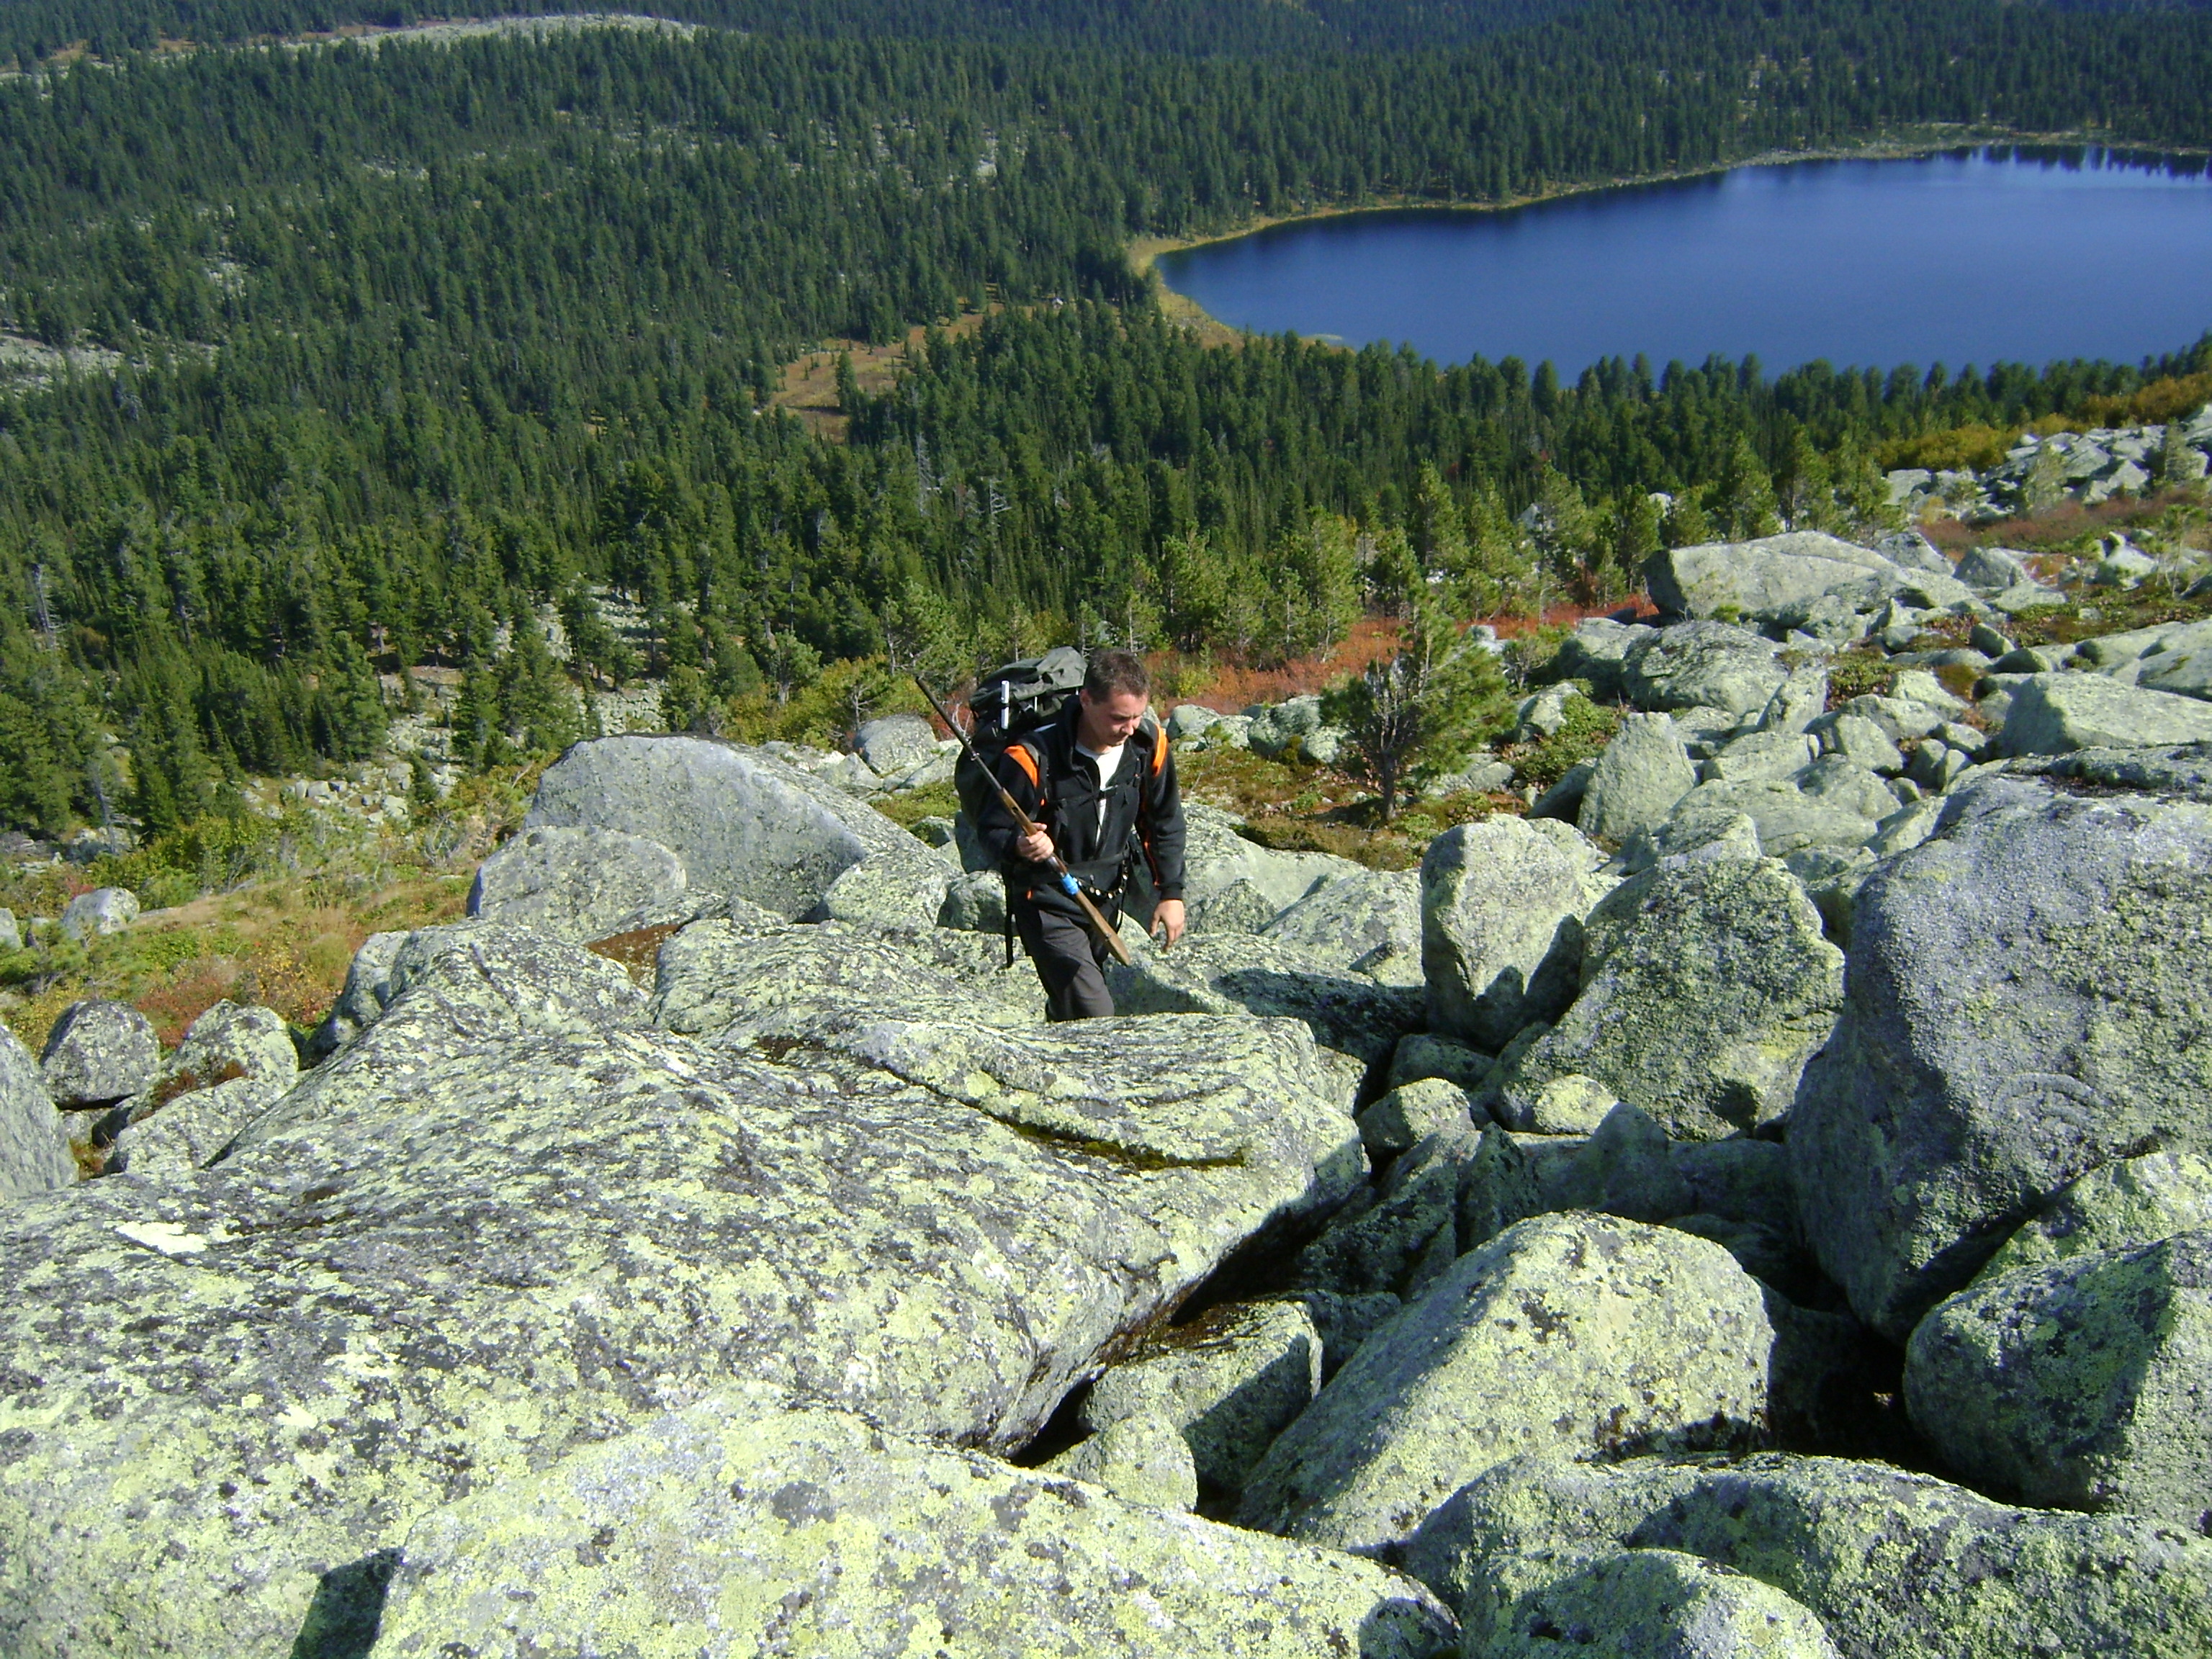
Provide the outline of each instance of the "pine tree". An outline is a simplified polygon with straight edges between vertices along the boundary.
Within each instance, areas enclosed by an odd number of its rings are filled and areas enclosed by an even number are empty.
[[[375,754],[385,738],[388,720],[378,678],[358,642],[348,635],[338,635],[328,648],[319,679],[314,705],[315,744],[319,753],[342,763],[361,761]]]
[[[1773,481],[1747,437],[1737,437],[1723,477],[1715,512],[1730,535],[1740,540],[1776,535],[1780,530]]]
[[[1395,815],[1401,787],[1416,772],[1444,770],[1466,757],[1507,703],[1503,676],[1492,653],[1462,641],[1408,546],[1401,540],[1380,547],[1370,576],[1380,603],[1401,618],[1395,649],[1329,694],[1324,702],[1324,718],[1345,726],[1365,776],[1376,790],[1380,818],[1387,824]]]
[[[533,613],[520,611],[512,621],[508,649],[499,661],[495,676],[500,726],[507,739],[526,754],[543,754],[562,750],[579,738],[581,725],[576,696],[548,647],[542,625]]]

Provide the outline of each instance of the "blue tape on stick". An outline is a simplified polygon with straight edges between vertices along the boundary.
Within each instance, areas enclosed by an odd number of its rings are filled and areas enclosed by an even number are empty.
[[[1071,897],[1079,896],[1079,884],[1072,874],[1063,873],[1058,878],[1061,890]]]

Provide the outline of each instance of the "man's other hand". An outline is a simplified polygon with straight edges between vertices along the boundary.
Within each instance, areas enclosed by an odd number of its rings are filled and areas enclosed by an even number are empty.
[[[1017,854],[1028,862],[1041,864],[1048,862],[1054,854],[1053,841],[1044,830],[1038,828],[1026,834],[1018,836],[1013,844]]]
[[[1156,905],[1152,929],[1155,936],[1163,936],[1163,948],[1172,948],[1184,934],[1187,922],[1185,902],[1179,899],[1161,899]]]

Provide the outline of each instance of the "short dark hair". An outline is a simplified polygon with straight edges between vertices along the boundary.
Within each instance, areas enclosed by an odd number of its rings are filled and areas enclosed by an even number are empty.
[[[1092,653],[1087,661],[1083,689],[1093,703],[1101,702],[1115,696],[1130,694],[1150,696],[1150,674],[1142,659],[1129,651],[1112,649]]]

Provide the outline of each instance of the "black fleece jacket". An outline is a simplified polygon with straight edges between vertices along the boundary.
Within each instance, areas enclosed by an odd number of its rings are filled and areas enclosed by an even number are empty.
[[[1051,723],[1017,740],[1036,766],[1042,788],[1010,749],[995,762],[995,774],[1026,813],[1047,830],[1060,855],[1084,884],[1100,894],[1116,891],[1125,866],[1133,856],[1146,859],[1158,897],[1178,900],[1183,896],[1185,828],[1173,757],[1161,729],[1148,719],[1127,741],[1114,776],[1101,787],[1094,763],[1075,751],[1079,701],[1071,696]],[[1031,894],[1041,907],[1073,911],[1077,907],[1059,890],[1049,867],[1020,860],[1012,850],[1019,830],[995,796],[987,803],[977,831],[981,843],[1016,894]],[[1108,803],[1103,823],[1097,808],[1102,794]]]

